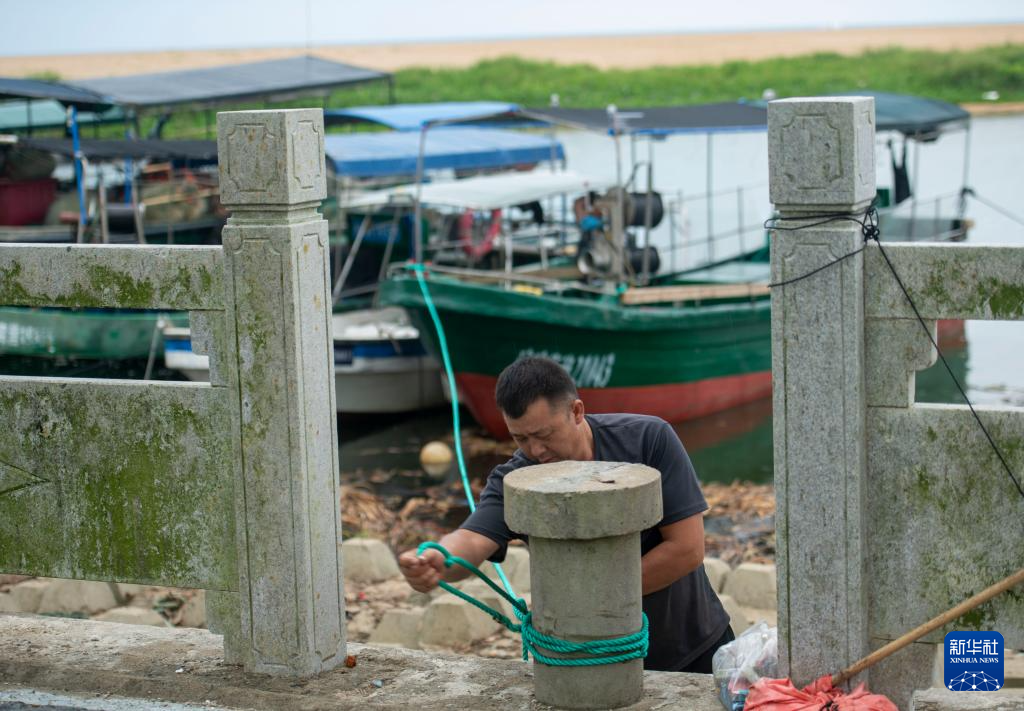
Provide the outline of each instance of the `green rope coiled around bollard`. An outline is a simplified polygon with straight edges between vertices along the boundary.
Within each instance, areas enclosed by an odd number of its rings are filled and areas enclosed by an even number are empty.
[[[649,645],[648,624],[647,616],[643,615],[642,627],[638,632],[620,637],[582,642],[571,642],[541,633],[532,626],[532,615],[523,599],[514,597],[503,590],[473,564],[457,556],[453,556],[440,544],[433,542],[424,542],[416,549],[419,555],[431,548],[443,554],[445,567],[459,565],[478,577],[511,604],[520,624],[514,623],[505,615],[444,581],[439,583],[442,588],[471,604],[487,614],[511,631],[521,634],[524,661],[531,653],[537,662],[552,666],[590,666],[618,663],[646,657]],[[552,652],[562,654],[579,654],[588,656],[565,658],[548,656]]]

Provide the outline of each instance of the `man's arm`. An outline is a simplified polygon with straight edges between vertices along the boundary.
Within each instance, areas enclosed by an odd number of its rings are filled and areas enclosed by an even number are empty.
[[[647,595],[664,588],[693,571],[702,564],[704,557],[704,538],[703,515],[699,513],[659,528],[663,541],[642,557],[642,595]]]
[[[398,559],[400,569],[410,586],[420,592],[428,592],[437,587],[440,581],[453,582],[469,576],[470,572],[458,565],[445,569],[443,555],[435,549],[426,549],[420,557],[414,549],[402,553]],[[460,557],[478,567],[499,549],[499,544],[484,535],[465,529],[458,529],[441,538],[439,542],[452,556]]]

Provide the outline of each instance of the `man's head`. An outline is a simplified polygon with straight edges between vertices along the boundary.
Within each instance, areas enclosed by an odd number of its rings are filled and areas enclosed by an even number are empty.
[[[495,393],[496,401],[512,437],[526,456],[541,463],[584,458],[589,449],[589,429],[584,418],[584,408],[571,377],[556,361],[541,357],[523,357],[506,367],[499,376]]]

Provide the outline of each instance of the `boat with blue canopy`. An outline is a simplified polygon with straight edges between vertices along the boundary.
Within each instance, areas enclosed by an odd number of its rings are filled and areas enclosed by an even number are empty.
[[[358,178],[415,176],[420,159],[425,172],[502,170],[549,161],[560,162],[566,157],[561,142],[552,142],[549,138],[516,131],[470,127],[453,127],[429,133],[421,154],[419,134],[412,132],[329,134],[325,137],[325,151],[337,175]]]

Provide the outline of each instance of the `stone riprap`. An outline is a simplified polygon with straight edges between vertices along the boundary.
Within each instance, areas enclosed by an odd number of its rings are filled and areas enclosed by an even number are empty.
[[[662,520],[661,473],[644,465],[602,462],[560,462],[521,468],[509,474],[504,481],[506,522],[512,530],[529,535],[534,628],[540,633],[573,643],[620,637],[638,632],[642,627],[640,532]],[[536,694],[539,701],[563,708],[611,708],[635,703],[643,693],[642,659],[634,659],[623,662],[592,666],[555,666],[535,663]],[[544,651],[549,656],[573,656]]]
[[[459,589],[469,595],[513,620],[515,619],[512,605],[501,595],[481,580],[476,579],[462,585]],[[523,594],[519,590],[515,590],[516,597],[525,599],[528,603],[531,597],[528,593]],[[495,577],[494,582],[503,589],[499,580]]]
[[[724,594],[720,594],[719,599],[723,607],[730,618],[730,626],[735,636],[737,636],[747,629],[752,623],[744,610],[731,596]]]
[[[168,624],[161,615],[153,610],[144,608],[127,606],[112,609],[98,615],[94,619],[100,622],[111,622],[125,624],[134,624],[164,627]]]
[[[782,100],[769,105],[770,194],[781,218],[772,238],[772,282],[784,282],[815,273],[772,290],[774,452],[777,517],[779,647],[782,670],[799,685],[848,665],[1018,569],[1024,527],[1006,525],[1020,520],[1020,497],[966,406],[916,404],[913,383],[915,372],[929,366],[937,357],[927,333],[934,335],[938,318],[1020,320],[1024,315],[1024,247],[927,244],[866,243],[861,226],[846,218],[813,225],[813,214],[837,213],[861,219],[874,191],[874,118],[869,97]],[[913,691],[933,682],[936,644],[949,629],[998,629],[1010,648],[1024,645],[1024,597],[1006,593],[872,668],[856,678],[908,709]],[[1024,408],[977,408],[978,413],[1013,471],[1024,469]],[[887,255],[924,320],[923,329],[887,262]]]
[[[201,590],[196,590],[193,595],[186,600],[178,614],[178,618],[177,625],[183,627],[205,627],[207,622],[206,615],[206,599],[205,591]]]
[[[522,595],[530,592],[529,553],[528,548],[521,546],[508,546],[506,557],[501,564],[503,570],[512,587],[515,594]],[[499,577],[492,563],[486,561],[480,568],[481,572],[489,576],[492,580],[499,581]]]
[[[118,605],[113,586],[107,583],[99,582],[64,580],[52,580],[45,586],[36,611],[42,613],[72,614],[77,613],[92,614],[110,609]]]
[[[411,649],[420,649],[420,636],[424,613],[424,609],[393,609],[385,612],[379,623],[369,637],[369,644],[377,646],[393,646]]]
[[[7,592],[0,592],[0,613],[33,613],[79,617],[87,616],[100,621],[112,621],[125,624],[147,624],[163,626],[202,627],[206,624],[204,591],[146,586],[118,585],[100,582],[41,578],[35,579],[30,578],[8,587]],[[157,609],[166,610],[162,615]]]
[[[732,597],[738,604],[749,607],[766,608],[775,608],[777,604],[777,584],[776,569],[774,565],[747,563],[743,563],[729,573],[723,589],[723,593]]]
[[[301,680],[246,673],[242,668],[225,663],[221,637],[202,629],[173,629],[27,616],[0,616],[0,690],[16,687],[33,687],[70,694],[110,694],[193,704],[211,704],[228,708],[267,711],[361,711],[366,710],[415,711],[541,711],[549,707],[539,704],[533,695],[532,665],[516,660],[492,660],[449,654],[348,644],[355,664]],[[721,711],[710,675],[649,672],[644,674],[644,695],[628,711],[663,711],[670,709]]]
[[[344,578],[346,582],[363,583],[369,583],[381,581],[400,575],[400,571],[395,557],[384,542],[376,539],[360,538],[343,541],[342,548],[344,563]]]
[[[423,615],[427,606],[437,599],[454,600],[449,593],[437,588],[429,595],[411,591],[402,578],[395,576],[382,583],[352,583],[355,592],[350,591],[360,609],[355,609],[347,624],[350,638],[370,643],[419,649]],[[184,591],[150,586],[118,584],[114,611],[127,606],[151,609],[163,599],[185,600],[180,607],[169,612],[167,620],[179,627],[207,627],[205,592],[201,590]],[[87,581],[61,581],[10,576],[13,580],[0,585],[0,613],[32,613],[37,611],[44,592],[54,581],[70,587],[72,597],[76,597],[75,586],[87,591],[98,584]],[[509,632],[497,637],[474,632],[472,641],[464,634],[447,634],[430,638],[432,648],[465,650],[468,645],[481,654],[510,658],[518,655],[518,637]],[[720,595],[737,634],[761,618],[774,626],[777,613],[768,600],[758,600],[751,606],[740,605],[728,595]],[[525,546],[512,546],[505,569],[512,581],[517,595],[524,598],[529,608],[532,604],[532,596],[523,590],[529,590],[529,553]],[[509,603],[473,576],[459,583],[459,587],[513,619],[514,614]],[[489,617],[483,611],[460,609],[455,612],[472,620],[469,630],[475,630],[479,621],[484,633],[494,630]],[[729,570],[728,564],[710,557],[705,561],[710,577]],[[395,558],[388,547],[382,544],[376,551],[386,558]],[[116,620],[123,623],[146,623],[143,618],[126,617]],[[106,608],[90,616],[99,620],[108,610]]]
[[[419,644],[426,649],[449,648],[469,645],[473,642],[483,639],[499,631],[501,626],[490,617],[468,602],[451,595],[446,595],[435,599],[425,608],[420,629]]]
[[[731,569],[728,563],[717,558],[705,558],[704,563],[705,570],[713,589],[717,592],[722,592],[724,586]],[[775,594],[774,589],[772,594]]]
[[[43,595],[51,582],[47,580],[27,580],[11,588],[8,594],[12,609],[6,611],[17,612],[34,613],[39,611]]]

